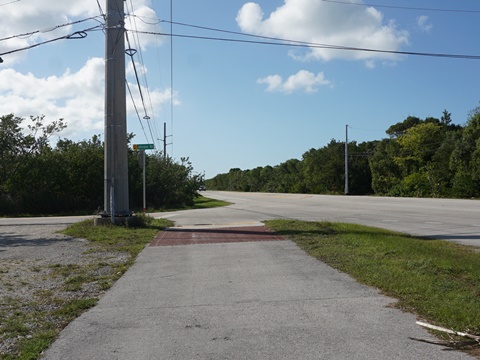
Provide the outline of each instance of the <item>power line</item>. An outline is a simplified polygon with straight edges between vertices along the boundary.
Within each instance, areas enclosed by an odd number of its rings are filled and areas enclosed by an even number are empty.
[[[352,5],[369,7],[388,8],[404,10],[428,11],[437,12],[463,13],[480,13],[480,10],[471,10],[449,9],[432,8],[414,7],[397,6],[391,5],[383,5],[363,3],[356,3],[337,0],[322,0],[320,1],[339,4],[346,5]]]
[[[26,33],[24,33],[7,37],[3,38],[0,38],[0,41],[3,41],[15,38],[22,38],[29,37],[32,35],[39,33],[45,33],[53,31],[62,27],[64,27],[77,24],[91,20],[95,20],[101,16],[94,16],[88,18],[71,22],[59,25],[54,26],[45,30],[38,30]]]
[[[145,71],[142,72],[142,76],[147,98],[149,104],[150,114],[152,115],[153,119],[147,114],[147,109],[143,95],[140,86],[140,80],[137,73],[135,63],[133,63],[134,67],[135,75],[137,79],[139,86],[143,106],[145,111],[145,115],[144,119],[148,120],[148,126],[154,142],[158,137],[158,131],[157,122],[155,121],[154,112],[147,76]],[[133,33],[133,40],[138,50],[139,62],[145,70],[145,63],[144,63],[142,47],[140,43],[140,38],[138,33]],[[136,18],[134,16],[132,25],[132,18],[130,18],[130,24],[137,30]],[[131,12],[133,13],[134,9],[132,0],[130,0]],[[153,126],[153,132],[155,133],[155,137],[152,133],[152,124]],[[133,54],[132,56],[132,62],[133,60]],[[127,38],[128,40],[128,33]],[[128,2],[127,5],[128,8]]]
[[[39,46],[42,45],[61,40],[68,39],[82,39],[86,37],[88,32],[98,30],[102,30],[104,27],[104,25],[97,25],[97,26],[82,30],[74,32],[70,34],[55,38],[38,43],[28,46],[21,48],[16,49],[1,53],[0,52],[0,56],[14,53],[22,51],[31,49]]]
[[[402,51],[362,48],[334,45],[313,43],[295,40],[269,37],[224,30],[175,22],[172,21],[169,23],[202,29],[251,37],[273,41],[265,41],[225,38],[190,35],[134,30],[130,30],[132,33],[165,36],[184,38],[229,42],[245,43],[265,45],[297,47],[330,49],[332,50],[355,51],[382,53],[401,55],[423,56],[461,59],[480,60],[480,55],[456,54],[440,53],[420,52]],[[59,40],[84,38],[87,36],[87,32],[101,29],[104,30],[104,24],[96,26],[42,42],[25,47],[12,50],[2,53],[0,55],[6,55],[21,51],[28,50],[35,47]],[[52,31],[58,28],[98,18],[98,16],[88,18],[73,22],[56,26],[43,32]],[[33,32],[21,34],[0,39],[2,41],[23,36],[29,36],[42,31],[38,30]]]
[[[134,70],[136,81],[141,99],[145,115],[142,119],[149,120],[150,118],[146,108],[144,99],[141,85],[139,79],[138,74],[133,56],[136,51],[134,52],[131,48],[126,51],[126,53],[131,57],[132,65]],[[152,137],[152,142],[155,139],[152,133],[150,122],[148,120],[147,124],[149,128],[150,134]],[[130,48],[129,36],[128,38],[128,34],[126,31],[126,38]],[[134,102],[135,109],[137,110],[137,108]],[[133,102],[133,98],[132,96],[132,100]],[[138,115],[138,110],[137,113]]]
[[[133,13],[129,13],[125,15],[127,16],[136,17],[144,23],[148,25],[157,25],[160,23],[164,22],[165,21],[157,18],[153,18],[142,16],[137,15]],[[146,19],[155,20],[154,22],[148,22],[142,19]]]
[[[314,48],[320,48],[333,50],[356,51],[391,54],[402,55],[408,55],[432,57],[451,58],[460,59],[480,60],[480,55],[457,54],[439,53],[416,52],[363,48],[324,44],[320,44],[300,41],[275,38],[276,41],[261,41],[238,39],[201,36],[178,34],[172,34],[156,32],[139,31],[137,30],[136,32],[144,34],[164,36],[169,36],[183,38],[229,42],[266,45],[283,46],[295,47]],[[264,37],[249,34],[246,36],[252,36],[262,38]]]
[[[126,32],[126,38],[129,48],[126,52],[130,57],[132,62],[132,65],[134,72],[138,89],[142,103],[145,114],[144,118],[148,118],[148,113],[146,108],[143,94],[141,86],[139,79],[137,70],[135,62],[133,58],[133,56],[136,52],[136,50],[132,49],[130,43],[129,37],[128,36],[128,32]]]
[[[173,74],[173,40],[171,36],[170,41],[170,49],[171,47],[170,56],[170,107],[171,125],[171,129],[172,135],[168,135],[173,137]],[[133,4],[132,4],[130,13],[126,15],[134,19],[139,19],[144,23],[150,25],[156,25],[165,21],[154,18],[147,18],[155,20],[152,22],[144,21],[145,17],[139,16],[133,13]],[[141,32],[137,31],[137,26],[135,21],[130,21],[131,26],[135,28],[135,31],[129,30],[137,35],[134,38],[134,40],[138,39],[138,43],[140,42],[138,36]],[[143,74],[145,79],[144,80],[146,85],[147,93],[149,97],[150,105],[153,112],[153,107],[148,86],[148,82],[145,74]],[[172,1],[170,3],[170,19],[173,15],[173,10]],[[172,33],[172,24],[170,21],[170,33]],[[141,51],[140,53],[141,62],[143,61]],[[156,134],[156,124],[154,121],[155,130]],[[168,145],[172,145],[173,142]]]
[[[3,6],[18,2],[21,0],[14,0],[12,1],[0,4],[0,6]]]
[[[146,91],[146,95],[148,103],[153,120],[148,122],[149,128],[152,124],[155,136],[152,140],[158,139],[159,135],[159,132],[156,119],[154,114],[154,110],[151,95],[150,88],[148,82],[148,78],[145,70],[142,74],[144,84]],[[142,47],[140,43],[140,38],[138,32],[134,38],[136,38],[136,43],[138,44],[139,52],[140,63],[141,63],[144,69],[146,69],[144,60]],[[137,25],[135,19],[134,20],[135,27],[137,30]],[[132,8],[133,10],[133,2],[130,0]]]
[[[103,10],[99,1],[100,0],[97,0],[97,4],[99,9],[100,15],[104,20],[106,20],[106,16]]]
[[[132,101],[134,108],[135,111],[137,115],[140,125],[145,136],[145,138],[148,142],[148,138],[143,125],[141,121],[140,115],[138,111],[138,109],[136,105],[129,85],[127,81],[125,80],[126,85]]]

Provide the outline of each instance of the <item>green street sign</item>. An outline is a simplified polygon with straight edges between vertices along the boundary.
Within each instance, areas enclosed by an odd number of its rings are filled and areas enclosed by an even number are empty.
[[[133,144],[133,149],[136,150],[153,150],[155,148],[154,144]]]

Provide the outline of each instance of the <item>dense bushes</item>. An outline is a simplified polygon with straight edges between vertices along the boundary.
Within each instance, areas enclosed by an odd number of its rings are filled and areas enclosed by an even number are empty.
[[[93,213],[103,208],[104,176],[104,153],[103,144],[98,136],[93,136],[91,140],[76,142],[67,139],[59,140],[54,148],[50,144],[50,138],[66,127],[62,119],[49,125],[43,125],[43,117],[31,117],[27,129],[21,129],[25,119],[9,115],[0,117],[0,215],[27,214],[41,214],[87,212]],[[156,208],[188,205],[192,203],[199,185],[203,180],[200,175],[193,175],[193,169],[188,159],[181,159],[180,163],[175,162],[170,158],[154,154],[146,157],[147,191],[147,206]],[[129,173],[130,207],[135,210],[143,208],[142,183],[142,171],[137,160],[137,154],[129,149]]]
[[[333,140],[325,147],[320,149],[311,149],[304,154],[302,160],[291,159],[275,167],[269,166],[243,171],[237,168],[232,169],[226,174],[220,174],[207,181],[207,187],[211,189],[241,191],[300,193],[314,193],[335,194],[344,192],[345,177],[344,156],[344,143]],[[373,146],[369,143],[358,144],[353,142],[349,144],[349,151],[355,153],[350,162],[351,175],[349,177],[351,194],[372,194],[371,181],[371,174],[368,164],[367,154]]]

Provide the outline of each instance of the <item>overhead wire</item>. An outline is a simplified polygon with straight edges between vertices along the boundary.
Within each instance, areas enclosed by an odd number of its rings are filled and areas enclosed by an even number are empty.
[[[163,145],[172,145],[171,152],[173,158],[173,139],[174,117],[174,88],[173,84],[174,80],[174,76],[173,43],[173,38],[174,37],[170,36],[170,129],[171,133],[167,136],[172,138],[171,143]],[[132,4],[132,11],[128,14],[130,17],[138,19],[144,23],[148,25],[157,25],[165,21],[159,19],[153,18],[149,18],[141,16],[134,14]],[[174,19],[173,18],[173,2],[174,1],[170,0],[170,20]],[[174,22],[170,21],[170,34],[173,34],[173,23]],[[167,135],[165,133],[162,141],[166,142]],[[151,22],[143,20],[148,19],[155,20]],[[138,31],[135,22],[133,27]],[[137,32],[137,38],[139,32]]]
[[[19,0],[12,0],[12,1],[0,4],[0,6],[3,6],[15,3],[21,1]]]
[[[130,55],[134,72],[137,85],[142,104],[145,114],[146,115],[142,119],[148,120],[149,118],[147,108],[146,109],[144,98],[141,84],[138,75],[135,62],[133,58],[133,54],[134,53],[130,54],[127,51],[127,55]],[[154,137],[152,131],[149,120],[147,122],[151,137],[152,137],[152,141],[154,141]],[[126,32],[126,38],[129,45],[129,41],[128,32]],[[132,95],[132,100],[134,103],[135,110],[137,108],[134,101]],[[146,139],[148,140],[148,136]]]
[[[155,37],[156,45],[156,58],[159,71],[160,74],[158,79],[160,83],[160,87],[163,88],[164,86],[162,75],[163,75],[162,64],[160,53],[161,42],[159,38],[160,37]],[[144,21],[141,21],[149,25],[154,26],[157,30],[157,27],[160,22],[150,23],[148,23]],[[163,140],[161,136],[156,140],[163,142],[162,140]],[[137,16],[138,19],[141,20],[137,15],[133,14],[132,16]]]
[[[37,30],[30,32],[20,34],[6,37],[4,38],[0,38],[0,41],[11,40],[9,39],[18,38],[27,38],[34,34],[51,32],[62,27],[64,27],[77,24],[91,20],[95,20],[101,16],[96,15],[98,16],[93,16],[88,18],[70,22],[68,23],[63,24],[54,26],[45,30]]]
[[[392,54],[450,58],[480,60],[480,55],[458,54],[407,51],[387,50],[323,44],[287,39],[263,36],[219,29],[170,21],[171,26],[173,24],[214,31],[268,40],[273,41],[263,41],[227,38],[180,34],[173,34],[172,29],[170,33],[143,31],[136,29],[127,30],[133,33],[140,34],[157,35],[184,38],[230,42],[247,43],[265,45],[318,48],[338,50],[372,52]],[[81,37],[80,33],[85,33],[103,28],[104,25],[97,25],[97,26],[79,31],[22,48],[17,49],[2,53],[0,55],[10,54],[16,52],[30,49],[37,46],[64,39],[73,38],[77,35]],[[98,18],[98,16],[88,18],[73,22],[56,26],[46,31],[52,31],[58,28]],[[1,41],[23,36],[28,36],[42,31],[39,30],[28,33],[20,34],[4,38],[0,38]],[[163,19],[162,22],[168,22]]]
[[[132,64],[138,88],[139,93],[142,103],[145,114],[144,119],[148,118],[148,112],[145,103],[142,88],[139,79],[135,61],[134,62],[133,56],[135,52],[132,50],[135,50],[131,48],[130,41],[128,36],[128,32],[125,33],[126,37],[129,48],[130,49],[127,49],[127,55],[131,56]],[[129,50],[133,51],[130,54],[128,51]]]
[[[68,39],[82,39],[86,37],[88,32],[93,31],[99,30],[103,29],[104,25],[99,25],[86,29],[78,31],[59,37],[51,39],[41,42],[24,47],[15,49],[0,53],[0,56],[4,55],[8,55],[14,53],[27,50],[46,44],[61,40]]]
[[[137,31],[137,32],[145,34],[167,36],[204,40],[221,41],[225,42],[244,43],[264,45],[285,46],[293,47],[316,48],[320,48],[334,50],[355,51],[381,53],[401,55],[409,55],[433,57],[463,59],[480,60],[480,55],[456,54],[440,53],[418,52],[409,51],[387,50],[355,47],[323,44],[314,43],[287,39],[275,38],[275,41],[262,41],[239,39],[203,36],[180,34],[172,34],[155,32]],[[256,35],[248,34],[248,36],[252,36],[256,37]],[[258,36],[260,39],[263,36]]]
[[[105,22],[106,20],[106,14],[105,14],[99,1],[100,0],[96,0],[99,10],[100,14],[104,20]]]
[[[144,107],[146,114],[144,118],[147,122],[153,142],[158,138],[158,128],[154,112],[148,81],[145,70],[142,73],[143,84],[145,89],[148,102],[150,109],[151,118],[147,113],[147,108],[142,93],[142,103]],[[139,61],[143,68],[145,69],[145,65],[143,57],[142,47],[140,43],[140,38],[138,33],[133,33],[133,40],[138,51]],[[136,17],[132,16],[134,17],[129,17],[130,23],[137,31]],[[134,15],[134,9],[132,0],[130,0],[131,11],[130,9],[129,12]],[[139,78],[135,67],[136,78],[137,76],[137,82],[140,84]],[[128,2],[127,7],[128,9]]]
[[[426,11],[437,12],[461,13],[480,13],[480,10],[473,10],[451,9],[432,8],[416,7],[410,7],[404,6],[386,5],[372,4],[360,2],[350,2],[338,0],[322,0],[320,1],[345,5],[350,5],[381,8],[388,8],[404,10]]]
[[[134,108],[134,109],[136,113],[141,127],[145,137],[148,141],[148,137],[146,133],[143,125],[141,119],[138,109],[134,100],[134,98],[131,90],[127,80],[125,79],[126,86],[130,95]]]

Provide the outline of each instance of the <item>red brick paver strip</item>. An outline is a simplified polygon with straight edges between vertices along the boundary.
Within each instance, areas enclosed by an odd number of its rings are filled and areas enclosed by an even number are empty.
[[[269,241],[281,241],[286,239],[276,234],[264,226],[253,226],[249,227],[237,227],[215,228],[202,228],[198,229],[186,228],[169,228],[161,232],[155,237],[150,246],[165,246],[182,245],[205,244],[228,243],[248,242]]]

